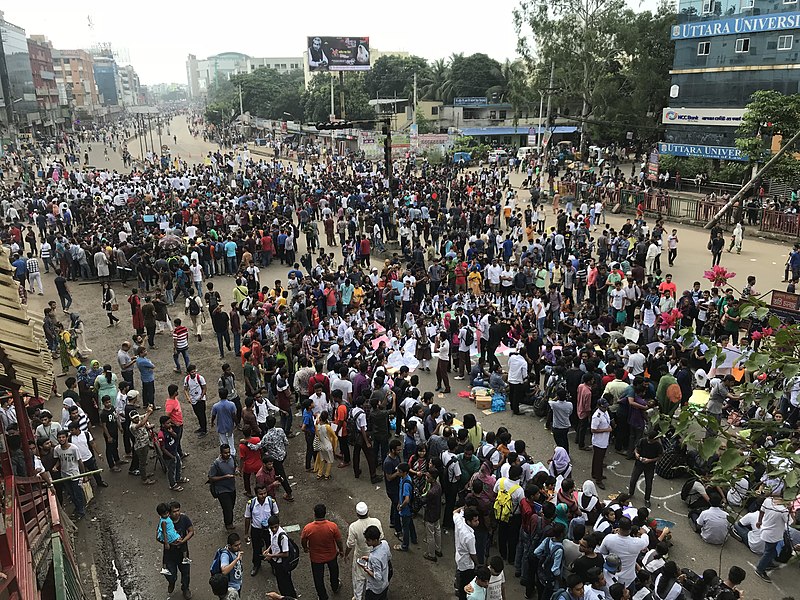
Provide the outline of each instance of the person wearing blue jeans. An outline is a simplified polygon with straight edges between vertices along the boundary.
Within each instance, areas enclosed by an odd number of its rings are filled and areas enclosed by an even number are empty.
[[[761,506],[756,527],[761,531],[761,538],[764,543],[764,552],[755,569],[758,576],[763,580],[768,582],[772,581],[766,572],[774,567],[774,562],[778,554],[777,548],[779,543],[783,542],[785,532],[788,526],[790,516],[788,508],[784,505],[781,496],[775,496],[766,499]]]
[[[417,545],[417,535],[414,523],[411,502],[413,491],[413,484],[409,472],[410,468],[408,463],[402,462],[398,468],[401,477],[400,482],[399,503],[398,510],[401,519],[402,533],[402,543],[400,548],[395,548],[403,551],[408,551],[410,544]]]
[[[63,482],[64,488],[68,491],[74,507],[73,520],[81,520],[85,515],[86,500],[78,476],[86,470],[80,458],[79,451],[75,445],[70,443],[68,430],[60,430],[57,435],[58,446],[54,447],[53,454],[57,461],[54,470],[60,472],[63,477],[75,477]]]

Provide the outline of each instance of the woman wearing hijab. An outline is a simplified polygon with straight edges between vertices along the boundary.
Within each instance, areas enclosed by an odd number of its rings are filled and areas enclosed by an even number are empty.
[[[581,491],[578,495],[578,506],[588,525],[594,525],[598,518],[604,505],[599,498],[595,482],[590,479],[584,482]]]
[[[489,503],[493,503],[495,498],[494,488],[496,481],[490,461],[483,460],[479,469],[472,477],[466,489],[472,489],[472,485],[475,480],[480,481],[483,485],[483,490],[480,495],[481,500]]]
[[[326,367],[328,371],[332,371],[335,364],[341,362],[341,358],[340,347],[338,343],[335,343],[330,346],[329,352],[326,358]]]
[[[569,510],[568,505],[562,502],[556,503],[556,515],[553,523],[559,523],[563,525],[566,530],[569,526]]]
[[[99,412],[94,392],[94,382],[102,372],[99,368],[99,362],[95,360],[92,363],[92,369],[90,370],[84,365],[78,367],[76,376],[81,405],[93,425],[99,424]]]
[[[549,462],[549,471],[551,475],[557,478],[561,476],[565,479],[570,478],[572,471],[572,466],[570,457],[566,449],[558,445],[555,449],[553,457]]]
[[[87,423],[88,421],[86,414],[80,406],[76,403],[74,399],[68,397],[64,398],[61,419],[61,424],[63,428],[66,428],[70,420],[69,415],[70,408],[77,407],[79,416],[79,422],[83,423]]]
[[[87,345],[84,333],[84,324],[79,314],[79,313],[74,312],[70,314],[70,326],[73,332],[76,346],[79,356],[83,357],[87,357],[93,352]]]
[[[483,431],[481,426],[477,423],[475,415],[470,413],[464,415],[463,420],[463,428],[467,430],[467,441],[472,444],[474,449],[478,449],[482,443],[483,437]]]
[[[107,395],[112,399],[112,402],[116,401],[118,390],[118,384],[117,377],[112,371],[111,365],[107,364],[103,366],[103,372],[95,380],[93,385],[95,394],[99,404],[102,404],[102,398]]]

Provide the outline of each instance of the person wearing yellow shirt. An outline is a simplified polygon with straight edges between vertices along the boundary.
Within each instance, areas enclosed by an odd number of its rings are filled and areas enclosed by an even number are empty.
[[[480,296],[482,292],[482,276],[480,272],[474,267],[468,275],[468,285],[472,292],[476,296]]]

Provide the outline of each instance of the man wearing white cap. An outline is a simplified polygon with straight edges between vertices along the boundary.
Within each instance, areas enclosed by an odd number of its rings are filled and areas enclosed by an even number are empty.
[[[368,505],[364,502],[358,502],[355,508],[358,519],[350,524],[348,530],[344,560],[347,561],[352,554],[356,558],[369,554],[371,547],[367,545],[364,533],[369,526],[375,526],[381,531],[381,539],[383,539],[383,532],[381,523],[379,519],[368,516]],[[362,600],[364,596],[366,587],[366,575],[363,569],[358,566],[355,559],[353,560],[352,571],[353,600]]]

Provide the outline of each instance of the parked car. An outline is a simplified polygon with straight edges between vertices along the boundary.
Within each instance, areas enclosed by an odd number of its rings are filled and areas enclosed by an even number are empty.
[[[488,160],[489,164],[504,165],[508,163],[508,154],[505,150],[499,149],[498,150],[494,150],[489,153]]]

